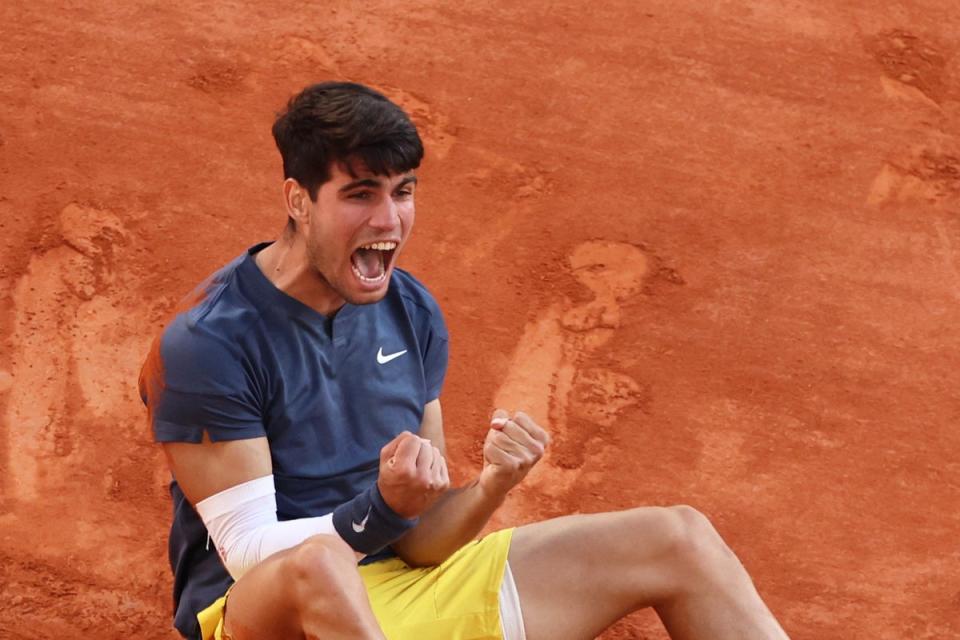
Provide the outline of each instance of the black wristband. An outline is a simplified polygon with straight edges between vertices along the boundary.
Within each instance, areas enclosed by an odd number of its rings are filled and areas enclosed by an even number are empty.
[[[382,497],[376,482],[374,484],[350,501],[339,506],[333,511],[332,520],[337,533],[356,551],[368,555],[376,553],[398,539],[418,522],[418,518],[407,519],[394,512]]]

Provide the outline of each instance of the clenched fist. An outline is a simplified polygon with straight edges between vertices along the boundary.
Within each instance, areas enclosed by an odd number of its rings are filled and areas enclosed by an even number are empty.
[[[409,519],[419,516],[431,506],[451,485],[445,460],[439,449],[428,440],[405,431],[381,449],[378,484],[380,492],[386,502],[398,515]]]
[[[541,459],[550,440],[549,434],[524,413],[518,412],[511,417],[506,411],[498,409],[493,415],[483,448],[484,466],[481,473],[479,483],[484,492],[492,496],[501,497],[522,480],[533,466]]]

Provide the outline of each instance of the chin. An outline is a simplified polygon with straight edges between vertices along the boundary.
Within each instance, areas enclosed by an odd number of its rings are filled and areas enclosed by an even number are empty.
[[[343,295],[344,299],[351,304],[356,305],[372,304],[381,301],[386,295],[389,288],[391,272],[387,272],[384,276],[381,282],[375,283],[358,281],[355,277],[349,287],[345,287],[345,292],[349,295]]]
[[[387,292],[387,287],[383,291],[375,292],[370,292],[358,295],[355,295],[345,298],[348,303],[357,306],[377,303],[385,297]]]

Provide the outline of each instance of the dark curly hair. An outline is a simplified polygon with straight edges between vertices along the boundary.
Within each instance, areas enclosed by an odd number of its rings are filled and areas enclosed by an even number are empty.
[[[330,168],[334,162],[340,163],[352,174],[352,162],[357,159],[374,174],[402,173],[419,167],[424,151],[417,129],[403,110],[379,92],[359,84],[344,82],[325,82],[309,86],[292,98],[273,124],[272,133],[283,160],[284,177],[296,179],[316,202],[318,188],[330,178]]]

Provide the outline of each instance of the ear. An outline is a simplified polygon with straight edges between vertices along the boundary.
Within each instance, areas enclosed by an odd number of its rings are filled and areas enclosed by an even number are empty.
[[[295,221],[298,227],[309,224],[309,206],[311,202],[308,191],[303,187],[295,179],[287,178],[283,183],[282,188],[287,215]]]

